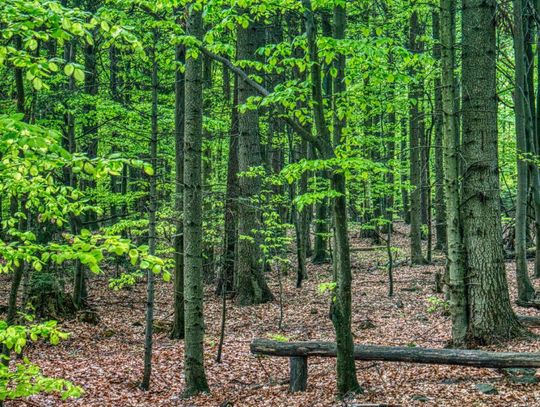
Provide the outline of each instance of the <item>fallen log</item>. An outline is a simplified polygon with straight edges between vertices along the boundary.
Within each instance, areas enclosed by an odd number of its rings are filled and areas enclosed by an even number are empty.
[[[536,299],[534,299],[530,301],[524,301],[518,300],[516,301],[516,305],[526,308],[531,308],[540,309],[540,300]]]
[[[540,327],[540,317],[518,315],[518,320],[523,324],[529,327]]]
[[[540,368],[540,353],[500,352],[491,352],[479,350],[453,349],[435,349],[415,347],[405,347],[370,345],[354,345],[354,356],[356,360],[418,363],[423,364],[439,364],[469,366],[483,368]],[[331,342],[281,342],[263,339],[254,339],[250,347],[252,353],[264,355],[284,357],[337,357],[336,344]]]
[[[367,247],[354,247],[350,248],[350,252],[352,253],[355,252],[364,252],[380,250],[386,249],[386,246],[371,246]]]

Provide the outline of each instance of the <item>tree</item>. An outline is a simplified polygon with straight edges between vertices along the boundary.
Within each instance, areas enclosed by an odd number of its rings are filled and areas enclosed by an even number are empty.
[[[150,154],[150,163],[152,166],[149,176],[149,192],[148,197],[149,201],[148,210],[148,237],[149,255],[156,255],[156,220],[157,204],[156,175],[158,147],[158,93],[159,89],[158,72],[159,67],[157,58],[156,49],[159,38],[159,33],[156,27],[153,30],[153,43],[149,52],[152,65],[151,82],[152,87],[151,118],[151,133],[149,150]],[[141,389],[148,390],[150,385],[152,366],[152,362],[154,311],[155,284],[154,279],[154,269],[147,268],[147,299],[145,333],[144,371],[142,381],[140,385]]]
[[[330,178],[332,189],[338,193],[338,197],[334,198],[332,204],[332,211],[334,231],[334,274],[336,279],[335,298],[331,307],[331,318],[335,328],[337,344],[337,366],[338,394],[343,396],[351,392],[357,392],[361,390],[357,380],[353,351],[354,347],[351,329],[351,284],[352,278],[350,260],[350,251],[348,239],[346,189],[345,176],[343,172],[335,168]],[[317,146],[321,155],[325,159],[335,158],[335,153],[332,147],[330,133],[325,118],[321,79],[321,70],[316,40],[317,32],[310,0],[303,0],[305,22],[308,45],[308,57],[311,64],[310,72],[311,80],[311,94],[313,101],[313,112],[315,125],[318,135]],[[335,35],[337,39],[342,39],[345,33],[346,17],[344,5],[334,7],[334,23]],[[345,56],[341,54],[337,56],[336,68],[337,72],[336,78],[344,78],[345,72]],[[343,121],[337,120],[334,127],[334,145],[340,145]],[[344,85],[342,81],[334,92],[344,91]]]
[[[185,322],[184,319],[184,243],[183,220],[183,192],[184,162],[184,119],[185,97],[185,75],[180,66],[175,69],[175,170],[175,203],[176,215],[175,258],[174,297],[174,311],[173,328],[171,332],[171,338],[176,339],[183,339]],[[185,65],[185,44],[177,44],[175,51],[175,61],[179,64]]]
[[[502,239],[499,185],[498,152],[496,73],[496,44],[494,15],[496,4],[495,0],[463,0],[462,29],[462,129],[462,145],[461,154],[463,158],[462,183],[461,216],[463,223],[463,236],[467,262],[466,269],[468,320],[468,340],[480,343],[492,343],[498,340],[513,338],[524,334],[524,329],[518,321],[511,307],[506,279]]]
[[[251,168],[257,167],[262,161],[259,133],[259,116],[257,110],[252,108],[243,108],[238,117],[238,167],[240,175],[239,181],[238,214],[238,260],[236,274],[236,302],[241,305],[252,305],[270,301],[274,298],[268,286],[263,272],[264,268],[261,259],[261,255],[254,232],[260,227],[260,212],[257,208],[260,191],[260,181],[256,175],[248,174]],[[253,21],[246,29],[240,24],[237,29],[237,60],[242,61],[248,61],[253,58],[263,33],[261,23],[248,14],[248,10],[242,10],[240,15]],[[238,101],[239,107],[245,105],[249,98],[257,94],[255,90],[244,81],[238,81]]]
[[[409,139],[410,161],[410,180],[412,188],[410,195],[410,255],[412,264],[423,264],[425,260],[423,256],[421,243],[422,235],[422,181],[421,154],[422,146],[420,142],[424,137],[421,113],[419,108],[422,98],[422,87],[417,83],[418,79],[415,79],[410,86],[409,96],[411,100],[409,112]],[[418,38],[421,34],[418,13],[415,9],[410,16],[409,49],[414,54],[418,54],[423,51],[423,42]],[[417,73],[415,68],[411,68],[410,75],[414,77]]]
[[[186,384],[184,395],[189,396],[209,391],[204,368],[204,349],[203,345],[204,327],[203,315],[202,242],[202,182],[201,178],[202,146],[203,97],[202,58],[195,49],[191,47],[186,59],[185,86],[184,172],[184,277],[185,319],[185,359],[184,363]],[[189,8],[189,14],[187,26],[187,34],[200,41],[204,34],[201,3],[190,3]]]
[[[441,63],[442,73],[441,77],[443,137],[442,141],[443,155],[445,204],[447,224],[447,262],[449,295],[452,320],[452,341],[455,346],[460,346],[465,344],[467,336],[468,320],[463,240],[460,207],[459,139],[457,128],[458,124],[455,108],[456,91],[455,86],[455,17],[456,7],[455,0],[441,0],[441,18],[440,22],[441,34]]]
[[[446,212],[444,196],[444,183],[443,146],[442,140],[443,136],[442,109],[442,98],[441,77],[437,76],[434,81],[435,104],[432,119],[435,136],[434,140],[435,160],[435,207],[436,249],[442,250],[446,248]],[[435,42],[433,49],[433,57],[440,62],[441,56],[440,32],[441,30],[440,13],[433,11],[432,18],[433,38]]]
[[[515,24],[514,36],[515,70],[515,91],[514,95],[515,113],[517,160],[517,167],[518,171],[516,204],[515,227],[516,267],[516,276],[518,292],[518,301],[527,302],[534,298],[535,292],[529,277],[526,254],[527,248],[527,230],[528,226],[527,211],[529,192],[529,166],[525,159],[528,151],[527,140],[527,133],[532,134],[533,127],[532,118],[529,102],[529,89],[526,71],[528,67],[525,49],[525,38],[524,31],[527,24],[524,20],[525,4],[522,0],[515,0],[513,9]]]

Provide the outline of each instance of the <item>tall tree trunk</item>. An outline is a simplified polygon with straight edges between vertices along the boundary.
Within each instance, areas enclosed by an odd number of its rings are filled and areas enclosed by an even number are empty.
[[[348,238],[346,190],[345,175],[339,171],[334,171],[331,177],[331,188],[341,195],[334,199],[332,205],[334,232],[334,273],[336,277],[335,301],[331,303],[331,318],[336,332],[337,352],[337,384],[339,396],[344,396],[351,392],[357,392],[361,390],[357,380],[354,358],[354,349],[351,328],[351,288],[352,278],[350,260],[350,251]],[[321,80],[321,70],[317,46],[317,32],[310,0],[302,0],[305,9],[304,13],[309,54],[314,120],[318,134],[321,140],[323,150],[319,152],[325,160],[334,157],[329,131],[325,118]],[[344,38],[346,19],[345,6],[336,6],[334,10],[334,16],[335,38],[340,39]],[[336,94],[344,91],[345,65],[345,56],[340,54],[336,63],[336,67],[338,71],[334,86],[337,84]],[[334,143],[339,145],[342,140],[338,137],[342,134],[341,129],[334,136]],[[343,121],[339,120],[335,122],[334,130]]]
[[[511,308],[505,270],[502,236],[498,160],[498,150],[496,72],[495,0],[463,0],[462,27],[462,75],[463,147],[461,152],[463,159],[463,193],[461,203],[461,214],[463,222],[463,233],[467,264],[466,274],[469,318],[468,335],[471,341],[482,343],[489,343],[522,335],[524,330]]]
[[[300,210],[293,208],[293,213],[295,216],[295,222],[297,253],[297,276],[296,287],[301,288],[303,280],[307,277],[307,271],[306,267],[307,259],[307,245],[308,247],[307,236],[309,234],[308,207],[305,207]],[[300,196],[308,192],[308,173],[304,171],[298,183],[298,195]],[[296,161],[307,158],[307,141],[302,140],[300,144],[300,150]]]
[[[322,201],[317,203],[315,207],[314,236],[314,245],[313,256],[311,260],[313,264],[321,264],[329,261],[328,245],[329,223],[328,199],[324,198]],[[323,90],[325,98],[331,100],[333,91],[332,86],[332,78],[330,74],[331,66],[325,66],[325,70],[323,80]],[[331,14],[326,12],[322,14],[321,22],[322,34],[326,37],[332,37],[332,18]],[[316,176],[323,179],[328,178],[327,174],[321,170]]]
[[[410,255],[412,264],[422,264],[425,262],[423,257],[421,244],[422,224],[422,180],[421,153],[422,147],[419,141],[423,139],[422,130],[420,112],[419,106],[422,98],[422,89],[418,84],[413,83],[410,85],[409,96],[412,102],[409,111],[409,140],[410,162],[410,181],[412,188],[410,195]],[[413,11],[410,19],[409,48],[412,53],[418,53],[422,52],[423,44],[418,38],[420,34],[420,28],[419,19],[417,11]],[[414,76],[418,74],[415,68],[411,68],[410,74]]]
[[[188,58],[186,62],[185,85],[184,180],[184,256],[185,324],[185,373],[186,387],[183,395],[190,396],[209,390],[204,367],[204,351],[203,340],[204,334],[202,260],[202,193],[201,170],[203,103],[202,57],[195,58]],[[201,41],[204,34],[201,9],[199,10],[191,3],[188,17],[187,33]]]
[[[260,212],[257,206],[261,189],[259,177],[247,176],[241,176],[239,182],[238,221],[238,257],[236,285],[236,302],[241,305],[252,305],[270,301],[274,298],[265,279],[263,266],[260,261],[261,255],[257,242],[259,237],[253,235],[253,231],[260,229]],[[262,162],[259,134],[259,116],[257,110],[250,109],[239,114],[239,134],[238,143],[239,173],[246,173],[250,168],[259,166]],[[253,21],[248,28],[238,27],[237,34],[237,60],[252,60],[259,44],[259,37],[263,32],[259,22]],[[250,97],[257,95],[256,91],[243,80],[238,82],[238,105],[244,105]],[[242,13],[247,16],[247,12],[243,9]]]
[[[216,293],[222,295],[224,289],[227,294],[233,292],[234,288],[234,279],[236,267],[236,256],[238,236],[237,235],[237,226],[239,183],[238,176],[238,79],[235,74],[234,79],[233,102],[231,108],[231,127],[229,143],[226,198],[224,212],[224,248],[221,277],[218,282]]]
[[[465,270],[462,233],[460,216],[459,153],[459,138],[457,134],[457,117],[455,107],[456,94],[454,73],[455,65],[455,19],[456,7],[455,0],[441,0],[441,43],[442,53],[441,57],[442,73],[441,83],[442,87],[443,137],[442,143],[444,164],[444,190],[446,203],[447,235],[447,261],[450,307],[452,318],[452,341],[455,347],[463,346],[466,342],[468,322],[467,299],[465,279]]]
[[[408,180],[406,168],[406,164],[410,159],[408,161],[407,150],[407,141],[408,137],[407,130],[408,126],[406,118],[402,118],[400,122],[401,133],[400,152],[400,160],[403,166],[405,165],[401,172],[401,180],[402,186],[401,190],[402,210],[402,216],[406,224],[410,224],[410,196],[409,191],[406,185]],[[410,149],[409,152],[410,155]]]
[[[528,151],[527,144],[527,132],[532,133],[533,125],[529,107],[529,91],[527,77],[527,64],[525,50],[525,37],[524,33],[525,23],[523,16],[526,3],[522,0],[514,0],[514,19],[515,23],[514,36],[515,71],[515,94],[514,92],[517,168],[518,172],[515,220],[516,271],[516,276],[519,301],[530,301],[536,294],[529,277],[527,262],[527,237],[528,221],[527,217],[528,191],[528,176],[529,170],[525,155]]]
[[[333,324],[335,329],[338,353],[337,358],[337,379],[338,393],[343,396],[348,393],[361,391],[360,385],[358,384],[354,360],[354,347],[351,329],[351,319],[352,297],[351,290],[352,280],[347,215],[346,181],[344,172],[338,171],[333,173],[331,181],[332,188],[341,195],[334,199],[333,206],[333,219],[335,232],[334,259],[335,274],[337,278],[336,300],[332,307],[331,314]],[[346,59],[344,54],[338,54],[335,64],[337,74],[333,85],[335,98],[342,96],[345,91],[345,77]],[[346,12],[345,5],[336,5],[334,9],[334,39],[341,40],[345,39],[346,21]],[[334,146],[340,146],[342,142],[342,132],[346,124],[345,119],[337,118],[337,106],[334,106]],[[320,100],[322,108],[322,97]],[[316,34],[312,34],[313,39]]]
[[[528,73],[531,79],[528,81],[532,86],[530,93],[530,101],[529,108],[534,116],[534,133],[530,135],[528,143],[530,152],[538,157],[540,150],[540,80],[537,84],[536,95],[536,106],[535,106],[534,73],[534,58],[531,54],[528,66]],[[535,211],[536,250],[535,259],[535,278],[540,278],[540,169],[537,165],[533,165],[531,169],[531,182],[532,182]],[[537,51],[540,49],[540,32],[537,32],[536,38],[537,62],[536,70],[537,78],[540,78],[540,52]],[[537,16],[540,12],[540,1],[534,1],[534,12]],[[532,43],[529,46],[532,52]],[[533,28],[529,26],[529,31]],[[533,37],[531,32],[531,42]]]
[[[435,222],[436,240],[435,249],[442,250],[446,248],[446,213],[444,193],[444,180],[443,149],[442,142],[443,134],[442,111],[442,98],[441,79],[438,75],[434,80],[435,103],[433,115],[434,142],[435,164]],[[432,15],[433,36],[435,42],[433,50],[433,54],[435,59],[440,61],[441,57],[440,30],[441,26],[439,13],[435,11]]]
[[[157,160],[158,138],[158,93],[159,89],[158,74],[158,62],[156,53],[156,49],[159,38],[158,30],[154,28],[153,37],[153,44],[150,50],[150,59],[152,63],[151,86],[152,86],[151,119],[151,133],[149,154],[153,172],[149,177],[148,214],[149,223],[148,232],[149,255],[156,255],[156,223],[157,201]],[[145,333],[144,366],[143,378],[140,386],[142,390],[149,390],[152,367],[153,331],[154,303],[154,273],[152,269],[148,267],[147,272],[147,299]]]
[[[99,85],[97,67],[97,52],[95,44],[87,44],[83,47],[84,65],[85,74],[84,83],[84,93],[88,99],[84,102],[83,109],[84,121],[82,127],[83,140],[88,140],[86,146],[86,152],[89,158],[96,158],[98,151],[98,126],[96,118],[96,103],[95,98],[98,94]],[[87,278],[87,268],[81,265],[75,269],[73,298],[75,306],[79,309],[86,308],[88,303]],[[91,229],[97,228],[97,214],[93,211],[88,211],[84,219]],[[80,184],[82,189],[91,189],[96,187],[94,180],[90,180]],[[97,4],[87,0],[87,8],[89,12],[95,12],[97,8]]]
[[[174,253],[175,266],[174,289],[174,310],[173,325],[171,333],[171,339],[183,339],[185,323],[184,318],[184,242],[183,219],[183,188],[184,166],[184,126],[185,90],[185,74],[178,66],[175,71],[175,178],[175,195],[174,202],[176,217],[176,235],[174,239],[175,255]],[[185,64],[185,45],[181,44],[176,46],[175,55],[175,59],[178,64]]]

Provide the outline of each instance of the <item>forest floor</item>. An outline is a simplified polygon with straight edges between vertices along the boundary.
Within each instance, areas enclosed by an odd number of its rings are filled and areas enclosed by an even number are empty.
[[[5,407],[24,406],[146,407],[171,406],[352,406],[359,404],[381,403],[396,406],[540,406],[540,384],[513,384],[501,370],[383,362],[357,362],[358,379],[366,392],[345,402],[336,400],[335,359],[310,358],[307,392],[292,394],[288,392],[288,358],[256,357],[250,354],[249,345],[253,338],[279,335],[295,340],[334,340],[333,327],[328,317],[329,295],[319,291],[318,284],[330,280],[330,265],[309,266],[309,278],[302,289],[296,289],[293,271],[284,280],[284,311],[283,330],[278,329],[279,302],[250,307],[229,306],[228,317],[222,364],[214,361],[219,337],[221,301],[213,295],[212,286],[205,289],[205,318],[207,326],[205,341],[206,367],[211,393],[187,400],[180,398],[184,386],[183,369],[183,343],[169,340],[167,332],[155,333],[153,372],[150,392],[142,392],[137,386],[142,374],[145,301],[145,286],[142,282],[130,290],[114,292],[107,288],[106,277],[92,279],[90,295],[92,305],[102,318],[100,324],[94,326],[75,321],[66,321],[61,324],[62,329],[71,333],[71,337],[57,346],[41,344],[32,347],[26,355],[42,367],[46,375],[66,378],[83,387],[84,393],[80,399],[64,401],[53,395],[37,395],[26,401],[8,402]],[[440,312],[428,312],[428,298],[434,295],[434,273],[444,269],[442,258],[434,258],[439,265],[412,267],[404,265],[395,268],[395,297],[387,297],[386,254],[382,251],[354,251],[352,255],[354,276],[353,295],[353,332],[356,343],[442,348],[449,342],[450,320]],[[170,321],[172,312],[172,283],[157,284],[156,301],[158,322]],[[521,341],[489,349],[540,352],[540,341]],[[403,265],[407,251],[406,231],[402,225],[398,226],[394,244],[400,247],[396,260]],[[475,385],[487,382],[496,388],[497,394],[489,395],[481,393]],[[507,269],[513,299],[515,295],[513,262],[508,262]],[[352,247],[368,247],[371,242],[352,235]],[[520,315],[534,315],[540,312],[532,309],[515,308]],[[278,294],[277,276],[271,276],[271,287]],[[375,327],[366,330],[365,320],[371,321]],[[0,286],[5,293],[7,280],[3,278]]]

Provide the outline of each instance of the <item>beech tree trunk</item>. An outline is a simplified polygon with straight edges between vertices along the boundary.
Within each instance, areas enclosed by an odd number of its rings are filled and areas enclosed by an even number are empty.
[[[183,188],[184,166],[184,120],[185,98],[185,74],[178,66],[175,72],[175,193],[174,204],[176,216],[176,235],[174,239],[174,244],[175,252],[174,257],[175,265],[174,288],[174,308],[173,325],[171,333],[171,339],[183,339],[185,326],[184,315],[184,242],[183,219]],[[185,64],[185,45],[179,43],[175,50],[175,59],[177,63]]]
[[[151,255],[156,255],[156,224],[157,202],[157,161],[158,139],[158,93],[159,89],[158,74],[158,64],[156,52],[159,36],[157,29],[154,29],[154,42],[150,51],[150,57],[152,64],[151,84],[152,86],[151,119],[150,158],[150,162],[154,171],[149,177],[148,212],[149,225],[148,230],[148,241],[149,249],[148,253]],[[154,303],[155,290],[154,287],[154,273],[151,268],[147,268],[147,299],[145,333],[144,366],[143,378],[140,386],[142,390],[149,390],[152,369],[153,331]]]
[[[433,114],[434,143],[435,169],[435,200],[434,204],[435,210],[435,222],[436,240],[435,249],[442,250],[446,249],[446,243],[447,239],[446,232],[446,213],[444,193],[444,181],[443,148],[443,118],[442,95],[442,88],[441,77],[437,76],[434,81],[435,103]],[[441,43],[437,44],[440,39],[441,24],[440,19],[440,13],[434,12],[432,15],[433,37],[435,42],[433,50],[433,55],[436,60],[441,60]]]
[[[231,108],[231,127],[229,143],[226,198],[224,212],[224,248],[222,266],[222,273],[217,285],[216,293],[222,295],[222,290],[231,293],[234,289],[234,280],[236,267],[237,263],[236,258],[237,243],[238,239],[237,231],[238,197],[239,192],[238,177],[238,79],[235,74],[234,79],[233,102]]]
[[[459,139],[457,135],[457,117],[455,107],[456,92],[454,71],[455,67],[455,19],[456,7],[455,0],[441,0],[441,43],[442,53],[441,58],[442,74],[441,83],[442,87],[443,137],[442,141],[444,172],[444,186],[447,227],[447,262],[450,309],[452,317],[452,341],[455,346],[461,346],[465,344],[467,334],[468,320],[467,300],[465,280],[465,271],[462,230],[462,223],[460,217],[459,151]]]
[[[341,195],[332,201],[332,209],[334,232],[334,274],[336,278],[335,299],[331,306],[331,318],[336,332],[337,350],[337,384],[339,396],[344,396],[349,393],[361,391],[357,378],[354,360],[354,348],[351,327],[351,287],[352,277],[350,259],[350,251],[348,238],[346,188],[345,175],[339,171],[334,171],[331,177],[331,188]],[[303,0],[309,58],[311,65],[310,69],[314,119],[318,135],[323,144],[320,152],[325,160],[334,157],[334,152],[331,146],[329,129],[325,119],[322,88],[321,82],[322,78],[317,46],[317,32],[310,0]],[[335,6],[334,11],[334,35],[337,40],[344,38],[346,19],[344,6]],[[345,56],[340,54],[336,60],[337,75],[334,85],[338,84],[339,88],[334,90],[336,94],[344,90]],[[340,145],[341,126],[336,133],[337,126],[343,125],[343,121],[334,121],[334,145]]]
[[[260,227],[260,212],[258,208],[258,200],[261,189],[259,177],[254,176],[241,176],[239,180],[238,223],[238,260],[236,274],[236,300],[239,305],[250,305],[264,303],[270,301],[274,298],[267,284],[264,274],[264,268],[260,261],[261,253],[258,247],[258,237],[252,233]],[[238,143],[239,173],[246,173],[250,168],[259,166],[262,162],[259,134],[259,116],[257,110],[252,109],[239,113],[239,130]],[[259,22],[254,21],[247,29],[239,25],[237,32],[237,60],[251,60],[257,50],[258,38],[263,32]],[[249,97],[257,95],[256,91],[243,80],[238,82],[238,100],[239,106],[245,104]]]
[[[422,181],[421,152],[422,148],[420,142],[423,138],[421,134],[422,130],[419,105],[421,104],[422,92],[421,87],[414,83],[410,85],[409,96],[411,100],[411,105],[409,111],[409,140],[410,162],[410,181],[412,189],[410,193],[410,255],[412,264],[423,264],[424,260],[421,242],[422,228]],[[417,38],[420,34],[420,25],[417,11],[413,11],[410,19],[409,48],[411,52],[416,54],[421,52],[423,48],[422,42]],[[410,75],[416,75],[416,68],[411,68]]]
[[[514,36],[515,71],[515,91],[514,95],[517,168],[518,173],[515,220],[516,275],[518,294],[519,301],[527,302],[534,298],[535,291],[529,278],[526,253],[527,247],[527,232],[528,226],[527,211],[529,192],[528,178],[529,174],[529,164],[525,161],[527,150],[527,132],[532,133],[533,125],[529,107],[529,93],[527,77],[527,64],[525,50],[525,40],[524,31],[525,25],[524,18],[525,2],[521,0],[514,0],[514,19],[515,23]]]
[[[184,364],[186,387],[184,391],[184,396],[190,396],[209,391],[204,366],[204,351],[203,284],[202,271],[203,267],[202,250],[202,187],[201,172],[202,150],[203,94],[202,59],[200,54],[196,59],[192,57],[186,60],[185,85],[184,175],[184,285],[185,307],[185,357]],[[204,34],[202,18],[202,12],[191,3],[188,18],[187,33],[200,41]]]

